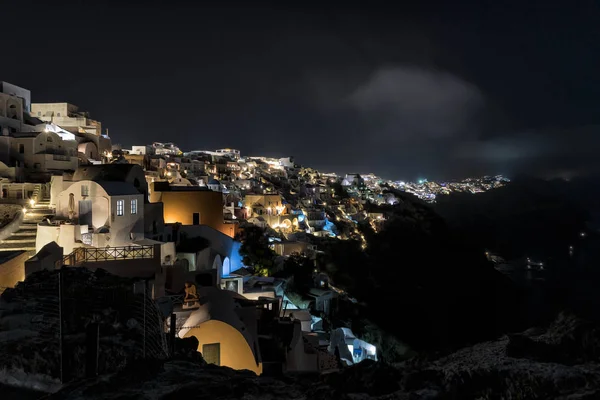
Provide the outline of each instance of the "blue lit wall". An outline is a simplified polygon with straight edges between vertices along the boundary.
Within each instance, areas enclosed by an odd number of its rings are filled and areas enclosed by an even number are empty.
[[[233,241],[233,245],[231,250],[230,257],[231,272],[233,272],[240,269],[244,267],[242,260],[242,256],[238,253],[241,247],[241,242],[237,241]]]

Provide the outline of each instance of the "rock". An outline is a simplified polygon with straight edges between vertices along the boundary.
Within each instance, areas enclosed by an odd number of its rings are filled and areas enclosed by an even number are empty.
[[[573,315],[561,313],[545,332],[533,338],[523,335],[509,335],[509,342],[506,349],[508,357],[525,358],[546,362],[555,362],[568,365],[573,365],[600,360],[600,327],[595,323],[583,320]]]
[[[364,360],[364,361],[344,369],[338,373],[329,374],[324,377],[325,382],[341,393],[366,393],[370,395],[383,395],[393,393],[400,389],[400,381],[402,378],[400,370],[381,362],[377,362],[370,360]]]
[[[560,350],[557,346],[550,345],[544,342],[534,340],[521,334],[508,335],[509,340],[506,349],[506,354],[508,357],[519,358],[526,358],[542,362],[546,362],[559,361],[562,357]]]
[[[539,337],[547,343],[557,346],[563,359],[562,363],[575,364],[600,360],[600,326],[596,323],[579,318],[574,315],[562,312],[550,326],[545,334]]]

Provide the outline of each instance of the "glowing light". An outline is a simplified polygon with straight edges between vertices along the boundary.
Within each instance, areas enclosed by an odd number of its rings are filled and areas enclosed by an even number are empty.
[[[23,207],[22,211],[24,215],[25,214],[26,214],[28,210],[26,209],[28,208]]]
[[[35,201],[34,199],[30,199],[29,204],[33,207],[35,205]]]

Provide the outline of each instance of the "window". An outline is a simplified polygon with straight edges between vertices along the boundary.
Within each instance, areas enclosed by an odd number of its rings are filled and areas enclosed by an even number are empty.
[[[131,202],[131,214],[137,214],[137,199],[132,199]]]
[[[82,185],[81,188],[81,196],[89,196],[89,186],[87,185]]]
[[[117,205],[116,210],[117,208],[117,216],[123,216],[124,214],[124,200],[117,200]]]
[[[59,113],[57,113],[57,117],[60,117],[62,115]]]
[[[24,153],[24,144],[19,144],[19,153],[22,154]]]
[[[37,113],[38,116],[41,116],[41,112],[39,110]]]
[[[204,344],[202,347],[202,355],[205,361],[210,364],[220,365],[220,343],[214,343],[210,344]]]

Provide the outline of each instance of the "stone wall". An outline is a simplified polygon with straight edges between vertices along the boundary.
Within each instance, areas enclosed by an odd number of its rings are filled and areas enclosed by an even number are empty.
[[[0,264],[0,293],[3,292],[4,288],[10,287],[11,288],[15,286],[19,282],[25,280],[25,269],[24,265],[29,256],[28,252],[24,251],[16,251],[14,256]]]

